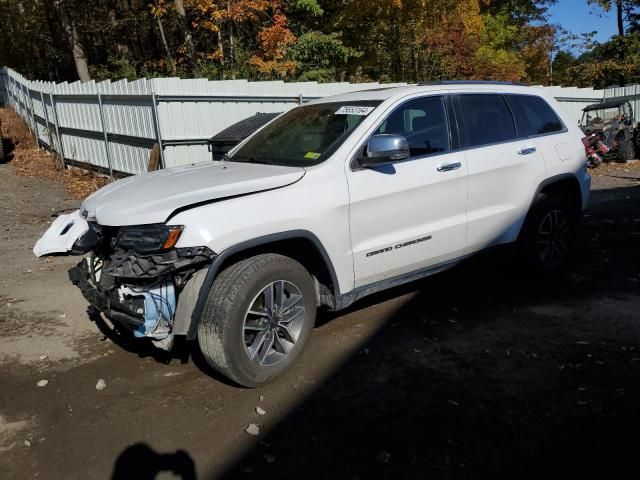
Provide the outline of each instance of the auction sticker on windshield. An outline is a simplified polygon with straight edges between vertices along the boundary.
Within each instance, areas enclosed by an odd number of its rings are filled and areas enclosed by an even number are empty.
[[[372,112],[376,107],[364,106],[342,106],[339,110],[334,113],[337,115],[353,115],[366,116]]]

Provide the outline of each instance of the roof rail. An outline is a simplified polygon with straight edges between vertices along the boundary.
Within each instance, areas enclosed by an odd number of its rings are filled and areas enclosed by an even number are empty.
[[[463,85],[467,84],[472,85],[482,84],[493,85],[500,85],[523,86],[529,86],[529,84],[523,82],[509,81],[476,80],[443,80],[439,81],[434,81],[422,82],[417,85],[420,86],[445,85]]]

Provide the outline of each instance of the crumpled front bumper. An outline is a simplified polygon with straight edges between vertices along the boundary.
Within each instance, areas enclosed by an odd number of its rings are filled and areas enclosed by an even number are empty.
[[[191,247],[193,248],[175,249],[164,253],[140,255],[132,251],[117,250],[103,255],[92,254],[69,271],[70,280],[81,290],[83,295],[91,305],[108,316],[111,320],[130,331],[138,338],[149,338],[155,341],[169,341],[174,334],[182,334],[185,312],[190,312],[188,303],[193,301],[191,293],[183,297],[181,293],[187,286],[193,284],[191,280],[211,263],[216,255],[206,247]],[[179,332],[175,333],[176,320]]]
[[[89,304],[98,310],[107,313],[110,317],[128,330],[133,331],[143,326],[145,321],[144,316],[140,313],[131,310],[128,305],[121,302],[115,289],[107,292],[94,282],[95,277],[91,269],[89,259],[85,259],[76,266],[70,269],[68,273],[72,283],[78,287]]]

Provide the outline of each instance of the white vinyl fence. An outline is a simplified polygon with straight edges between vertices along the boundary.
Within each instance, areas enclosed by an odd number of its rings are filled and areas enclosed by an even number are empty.
[[[157,143],[160,147],[161,168],[165,168],[211,160],[206,140],[231,125],[256,113],[282,112],[312,99],[345,92],[407,84],[389,84],[367,83],[361,84],[339,83],[320,84],[313,82],[286,83],[281,81],[250,82],[245,80],[211,81],[204,79],[161,78],[148,80],[59,83],[27,80],[12,69],[2,68],[0,72],[0,103],[13,107],[37,135],[38,141],[60,154],[67,164],[95,166],[110,174],[114,172],[136,174],[146,172],[150,149]],[[622,89],[596,90],[589,88],[548,87],[576,122],[580,119],[582,107],[616,96],[635,96],[634,111],[638,111],[639,86]]]

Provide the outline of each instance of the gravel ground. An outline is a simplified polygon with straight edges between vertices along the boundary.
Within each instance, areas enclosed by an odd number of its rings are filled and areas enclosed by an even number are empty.
[[[49,222],[52,211],[78,205],[54,180],[14,176],[9,165],[0,165],[0,471],[12,479],[154,478],[161,470],[170,478],[449,478],[626,478],[638,471],[637,442],[640,418],[640,170],[636,165],[607,167],[595,171],[593,200],[581,229],[580,243],[571,272],[544,284],[520,275],[507,251],[482,256],[455,270],[363,300],[342,314],[321,314],[308,348],[291,372],[271,385],[250,391],[232,386],[210,372],[188,346],[172,358],[159,357],[143,346],[120,341],[88,314],[86,302],[65,276],[74,259],[60,257],[37,261],[30,250]],[[244,432],[251,423],[259,427],[257,437]]]

